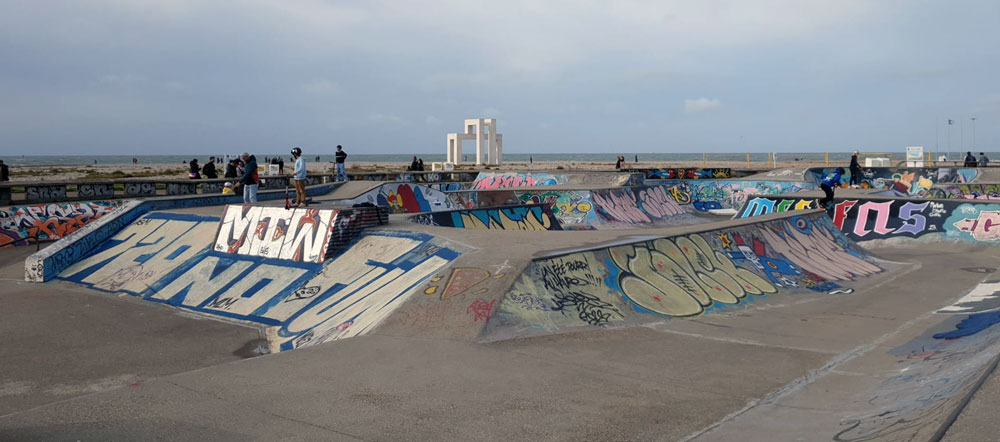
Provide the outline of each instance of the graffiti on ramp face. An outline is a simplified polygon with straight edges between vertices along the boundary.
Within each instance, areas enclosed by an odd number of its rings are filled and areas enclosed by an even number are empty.
[[[491,318],[490,330],[550,331],[585,325],[608,325],[631,318],[641,320],[643,313],[666,317],[695,316],[710,310],[751,302],[754,298],[782,292],[851,293],[841,283],[882,272],[881,268],[861,249],[846,239],[823,214],[816,213],[718,231],[649,240],[534,260],[516,280]]]

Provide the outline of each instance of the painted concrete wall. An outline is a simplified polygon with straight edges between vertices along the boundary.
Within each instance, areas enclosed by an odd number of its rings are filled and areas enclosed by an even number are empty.
[[[486,339],[547,333],[587,326],[608,326],[629,321],[651,321],[663,317],[696,316],[712,310],[753,302],[758,297],[807,291],[826,293],[850,292],[850,281],[884,271],[863,250],[845,238],[826,216],[820,212],[734,228],[586,250],[534,260],[515,281],[487,326]]]
[[[110,212],[124,203],[124,201],[92,201],[91,202],[57,203],[13,206],[0,210],[0,247],[9,247],[33,244],[39,241],[54,241],[75,231]]]
[[[388,207],[392,213],[415,213],[448,210],[453,208],[445,193],[425,185],[402,183],[386,183],[353,199],[334,201],[335,204],[351,206],[358,204],[371,204],[375,206]]]
[[[58,278],[104,291],[128,294],[222,319],[244,321],[267,327],[272,351],[286,350],[368,333],[407,300],[415,287],[460,255],[429,235],[382,231],[366,234],[341,253],[325,262],[295,261],[217,252],[210,247],[219,224],[219,218],[158,212],[146,215],[91,251],[87,256],[61,273]]]
[[[1000,245],[1000,205],[980,200],[971,201],[955,200],[930,201],[913,199],[864,198],[836,199],[828,212],[834,225],[845,235],[856,242],[902,238],[920,238],[938,240],[953,240]],[[737,216],[743,218],[793,210],[808,210],[817,208],[816,198],[801,199],[774,197],[759,197],[747,202]]]
[[[536,172],[480,172],[473,184],[472,188],[478,190],[530,187],[573,184],[612,187],[636,185],[643,185],[644,177],[643,173],[613,172],[576,172],[558,173]]]
[[[210,196],[161,198],[139,201],[128,201],[120,207],[50,245],[46,248],[28,257],[25,261],[25,280],[29,282],[43,282],[51,279],[86,255],[95,247],[111,237],[150,211],[242,203],[242,196],[231,196],[214,195]],[[307,195],[314,196],[329,193],[341,183],[331,183],[307,188]],[[281,199],[285,197],[284,192],[260,192],[258,196],[260,201]]]
[[[467,209],[419,214],[410,217],[409,221],[419,224],[457,228],[492,230],[563,230],[560,224],[553,214],[549,205],[543,204],[510,206],[491,208]]]
[[[904,168],[874,167],[872,168],[862,168],[859,180],[862,188],[892,191],[895,196],[924,196],[936,183],[969,183],[976,180],[980,172],[973,168]],[[816,184],[829,174],[833,172],[835,168],[812,168],[807,170],[806,176],[812,178]],[[841,186],[849,185],[851,176],[849,168],[845,166],[845,171],[841,179]]]

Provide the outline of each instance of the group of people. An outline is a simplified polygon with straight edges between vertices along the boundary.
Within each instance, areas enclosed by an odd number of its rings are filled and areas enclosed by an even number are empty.
[[[406,169],[409,171],[424,171],[424,163],[422,159],[423,158],[419,159],[415,156],[414,155],[411,165]]]
[[[238,189],[242,188],[244,203],[256,203],[260,180],[256,156],[243,152],[238,157],[230,159],[225,166],[224,178],[233,178],[235,182],[225,182],[222,194],[235,194]],[[290,153],[295,164],[292,176],[296,192],[296,198],[293,207],[304,207],[307,203],[305,185],[307,173],[306,168],[306,162],[300,147],[294,147]],[[204,166],[199,166],[197,159],[192,159],[189,165],[189,179],[214,179],[218,178],[216,167],[216,157],[212,156]],[[345,165],[347,154],[339,144],[335,156],[335,180],[339,181],[348,179],[346,174]],[[284,160],[278,157],[264,159],[269,163],[278,166],[279,174],[283,174]]]
[[[980,152],[978,162],[971,152],[971,151],[967,151],[964,161],[964,167],[988,167],[989,160],[984,153],[985,152]]]

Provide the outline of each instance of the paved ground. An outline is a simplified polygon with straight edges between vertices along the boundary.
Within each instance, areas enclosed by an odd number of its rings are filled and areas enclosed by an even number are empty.
[[[745,410],[746,405],[803,379],[822,388],[808,390],[807,400],[819,407],[838,392],[864,389],[862,378],[827,368],[831,361],[853,356],[850,373],[864,373],[886,349],[876,345],[858,355],[856,350],[892,333],[913,336],[911,321],[950,303],[985,277],[962,269],[997,260],[997,250],[958,244],[928,255],[925,248],[878,249],[880,256],[900,263],[894,271],[855,285],[851,295],[804,295],[690,319],[665,321],[647,326],[478,344],[462,340],[409,336],[384,332],[295,351],[243,360],[232,353],[256,337],[256,331],[208,320],[196,320],[160,306],[62,284],[29,285],[12,282],[0,286],[0,301],[9,314],[0,325],[2,372],[0,411],[0,440],[667,440],[679,440],[695,434],[712,441],[733,428],[741,440],[770,440],[763,434],[742,431],[734,412],[780,420],[780,416],[762,405]],[[477,247],[492,246],[491,254],[512,253],[524,260],[535,251],[652,232],[546,232],[518,242],[453,229],[451,239]],[[20,249],[0,250],[0,275],[16,278]],[[815,429],[803,423],[804,440],[829,440],[838,427]],[[982,420],[989,420],[989,397],[973,401],[967,420],[980,408]],[[967,440],[981,440],[974,420]],[[932,279],[920,269],[936,269]],[[691,227],[653,231],[686,231]]]
[[[23,259],[34,251],[34,247],[0,249],[0,362],[0,416],[97,392],[127,386],[135,387],[156,378],[241,359],[242,348],[260,338],[257,329],[203,319],[151,304],[95,292],[73,285],[58,283],[40,285],[23,282]],[[13,440],[1,434],[0,440]]]

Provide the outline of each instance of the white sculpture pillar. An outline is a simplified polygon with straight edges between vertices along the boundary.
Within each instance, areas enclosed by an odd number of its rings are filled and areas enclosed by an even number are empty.
[[[502,163],[502,145],[501,136],[497,132],[496,119],[465,119],[465,133],[459,133],[447,134],[447,153],[449,161],[455,164],[460,164],[462,157],[462,141],[475,139],[476,143],[476,165],[489,164],[498,165]]]

